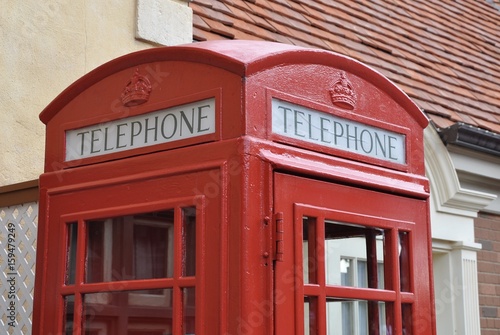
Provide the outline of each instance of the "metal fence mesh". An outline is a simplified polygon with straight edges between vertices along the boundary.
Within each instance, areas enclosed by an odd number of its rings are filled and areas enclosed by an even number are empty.
[[[38,207],[37,202],[0,208],[0,306],[1,317],[0,322],[0,329],[4,330],[6,334],[26,335],[31,334],[35,272]]]

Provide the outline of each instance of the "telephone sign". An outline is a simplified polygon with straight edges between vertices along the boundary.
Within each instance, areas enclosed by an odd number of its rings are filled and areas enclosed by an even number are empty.
[[[365,124],[308,108],[276,99],[272,99],[272,117],[273,133],[330,148],[334,148],[401,164],[406,163],[405,135],[370,126]]]
[[[66,161],[108,154],[158,144],[215,133],[215,99],[212,98],[145,114],[76,129],[66,131]]]

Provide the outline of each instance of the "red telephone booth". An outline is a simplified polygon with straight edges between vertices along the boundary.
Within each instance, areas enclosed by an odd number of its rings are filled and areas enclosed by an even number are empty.
[[[81,78],[57,97],[40,115],[47,127],[45,172],[40,179],[41,195],[33,334],[225,334],[435,334],[434,324],[428,204],[428,183],[424,175],[423,130],[428,121],[408,97],[380,74],[354,60],[333,53],[265,42],[219,41],[141,51],[113,60]]]

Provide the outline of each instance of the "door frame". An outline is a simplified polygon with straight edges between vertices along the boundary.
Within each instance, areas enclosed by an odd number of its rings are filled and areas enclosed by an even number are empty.
[[[396,334],[401,334],[403,322],[411,327],[413,335],[431,331],[432,300],[428,218],[427,209],[427,201],[358,187],[295,176],[276,172],[274,176],[274,195],[275,211],[283,221],[282,261],[275,261],[275,334],[310,334],[304,331],[304,296],[316,291],[322,302],[319,306],[318,321],[321,325],[315,334],[326,335],[326,315],[324,303],[328,297],[352,299],[376,299],[392,303],[392,315],[387,315],[387,323],[393,326]],[[307,215],[353,224],[384,229],[387,233],[385,242],[389,247],[384,248],[384,254],[391,266],[386,266],[385,276],[387,289],[369,289],[330,285],[325,285],[324,268],[316,285],[304,285],[303,260],[303,233],[302,220]],[[400,264],[399,231],[408,232],[407,257],[408,261]],[[404,267],[410,282],[405,282],[406,289],[401,289],[400,267]],[[319,246],[316,254],[325,254]],[[408,313],[408,306],[412,306],[412,312]]]

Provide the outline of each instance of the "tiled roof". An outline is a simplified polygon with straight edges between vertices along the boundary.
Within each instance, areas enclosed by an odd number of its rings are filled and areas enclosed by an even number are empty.
[[[412,98],[438,128],[446,128],[456,123],[465,123],[500,134],[500,6],[491,0],[334,0],[193,0],[190,4],[194,12],[194,40],[238,39],[265,40],[336,51],[356,59],[378,70],[394,82]]]

